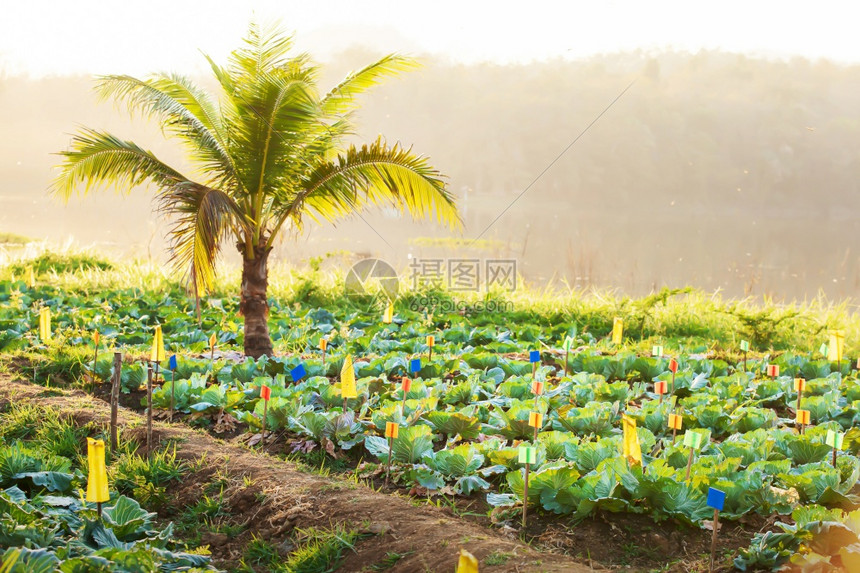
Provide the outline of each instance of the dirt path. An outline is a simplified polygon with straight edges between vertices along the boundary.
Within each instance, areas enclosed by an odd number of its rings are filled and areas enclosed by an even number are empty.
[[[228,483],[224,498],[237,522],[248,524],[246,529],[237,539],[215,534],[204,535],[203,542],[210,544],[217,565],[229,568],[239,560],[243,545],[254,534],[276,544],[287,541],[294,529],[342,525],[368,533],[346,557],[339,571],[349,572],[370,571],[392,553],[404,555],[388,571],[396,573],[454,572],[460,547],[467,549],[479,559],[481,572],[552,572],[583,573],[595,570],[562,555],[536,551],[520,541],[456,517],[447,509],[413,504],[409,498],[379,493],[359,483],[300,471],[292,464],[267,455],[225,443],[203,432],[183,426],[155,422],[154,435],[157,441],[175,443],[178,456],[192,464],[195,473],[186,477],[179,486],[170,489],[177,506],[183,506],[203,495],[203,486],[217,476]],[[54,407],[81,422],[109,423],[109,405],[80,391],[50,390],[3,376],[0,380],[0,401],[30,400]],[[120,409],[120,423],[127,435],[140,439],[145,435],[144,418],[130,410]],[[487,565],[484,560],[491,555],[503,564]]]

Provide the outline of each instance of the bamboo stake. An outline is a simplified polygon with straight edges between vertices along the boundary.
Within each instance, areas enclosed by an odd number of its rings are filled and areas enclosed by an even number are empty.
[[[388,441],[389,453],[388,455],[386,471],[385,486],[388,487],[392,459],[393,455],[393,438],[389,436]]]
[[[569,348],[565,350],[564,369],[564,374],[565,376],[569,374]]]
[[[114,370],[114,376],[112,381],[111,398],[110,403],[111,407],[110,424],[111,453],[114,454],[117,452],[118,444],[118,438],[117,421],[118,413],[119,391],[121,379],[122,355],[120,352],[114,352],[114,358],[113,362]]]
[[[268,400],[264,400],[264,407],[262,423],[261,445],[264,446],[265,442],[266,427],[267,417],[267,410]]]
[[[92,383],[91,388],[91,392],[94,388],[96,383],[96,370],[100,339],[98,331],[96,331],[94,337],[95,346],[92,373],[91,379]]]
[[[716,548],[718,528],[719,528],[719,509],[714,509],[713,529],[710,559],[709,572],[713,572],[713,568],[714,564]]]
[[[526,462],[525,467],[524,491],[523,508],[522,527],[525,528],[527,519],[528,493],[528,487],[530,468],[530,464]]]
[[[147,379],[147,406],[146,429],[146,443],[147,457],[151,459],[152,449],[152,396],[153,374],[152,364],[150,364],[147,370],[148,374]]]
[[[694,448],[690,446],[690,451],[688,461],[686,468],[686,473],[685,480],[689,480],[690,479],[691,467],[693,462],[694,452]]]
[[[171,370],[172,375],[171,388],[171,407],[170,411],[169,420],[172,424],[175,405],[175,369]]]

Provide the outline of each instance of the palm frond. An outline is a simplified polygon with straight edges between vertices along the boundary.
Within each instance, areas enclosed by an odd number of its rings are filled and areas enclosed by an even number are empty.
[[[59,154],[63,157],[59,174],[52,183],[52,191],[67,201],[82,184],[84,195],[99,184],[113,184],[118,191],[127,193],[134,187],[149,180],[159,187],[164,188],[172,187],[188,180],[185,176],[163,162],[150,152],[129,141],[122,140],[108,133],[85,129],[72,138],[70,149]]]
[[[232,52],[229,58],[229,69],[234,82],[237,78],[245,76],[253,77],[260,73],[294,64],[295,55],[291,58],[289,54],[294,44],[293,37],[285,33],[279,22],[274,22],[264,25],[251,21],[246,35],[243,39],[245,46]]]
[[[382,79],[398,75],[399,73],[419,68],[420,64],[414,59],[394,54],[389,54],[377,61],[355,72],[350,73],[337,85],[328,92],[321,101],[321,107],[324,113],[331,115],[338,115],[349,111],[357,107],[356,96],[379,84]]]
[[[206,93],[193,84],[189,79],[177,74],[167,75],[161,74],[143,80],[125,75],[101,76],[96,90],[103,99],[113,98],[118,102],[125,102],[132,113],[137,112],[149,117],[154,116],[159,117],[163,128],[179,136],[191,154],[207,174],[218,174],[212,181],[222,185],[236,176],[234,162],[228,153],[227,139],[218,109]]]
[[[237,112],[237,122],[234,126],[233,139],[234,153],[241,166],[240,171],[244,187],[249,193],[258,197],[269,190],[281,186],[280,181],[294,177],[299,154],[305,145],[307,139],[319,131],[320,123],[314,85],[299,70],[294,73],[279,73],[267,74],[257,82],[254,89],[236,93],[234,102]]]
[[[171,255],[171,260],[177,270],[186,273],[196,294],[209,289],[214,285],[215,275],[215,261],[223,239],[231,232],[237,234],[241,232],[242,222],[239,208],[232,198],[223,191],[188,182],[179,184],[165,190],[157,196],[160,211],[171,217],[175,222],[169,234]]]
[[[445,187],[441,174],[429,166],[427,159],[397,145],[389,147],[380,139],[374,143],[357,148],[352,146],[335,161],[320,165],[302,184],[302,191],[296,195],[288,207],[281,212],[276,229],[289,217],[299,224],[302,213],[306,212],[317,221],[322,220],[333,221],[340,217],[347,216],[367,205],[391,204],[417,218],[434,214],[437,220],[454,228],[462,225],[453,197]]]

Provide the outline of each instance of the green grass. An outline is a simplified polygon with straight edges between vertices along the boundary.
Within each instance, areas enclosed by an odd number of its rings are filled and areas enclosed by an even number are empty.
[[[484,564],[489,566],[502,565],[506,563],[513,555],[512,553],[498,552],[491,552],[484,560]]]
[[[175,447],[156,451],[148,458],[135,451],[128,451],[119,456],[117,460],[111,464],[109,471],[110,481],[119,492],[134,497],[145,507],[152,509],[158,509],[165,506],[170,500],[167,489],[171,483],[178,481],[187,470],[187,465],[176,457]]]
[[[736,349],[741,339],[746,339],[760,352],[810,347],[811,341],[822,339],[829,328],[846,329],[846,355],[860,353],[860,318],[856,301],[831,301],[821,296],[805,301],[778,301],[767,298],[734,300],[724,300],[719,293],[708,293],[691,289],[665,289],[642,298],[626,297],[609,290],[579,290],[561,282],[538,288],[522,283],[516,292],[456,293],[437,287],[423,287],[418,290],[402,289],[395,306],[396,312],[429,296],[441,301],[462,303],[474,326],[526,323],[559,331],[573,329],[600,338],[610,333],[614,316],[623,318],[625,327],[625,342],[632,346],[650,349],[651,342],[660,341],[666,348],[693,351],[712,349]],[[183,286],[173,279],[166,268],[147,263],[113,264],[88,254],[45,254],[36,262],[56,275],[51,277],[52,292],[89,294],[108,288],[132,289],[188,299]],[[348,296],[343,287],[344,271],[320,271],[317,265],[304,271],[275,265],[270,269],[269,294],[277,310],[297,305],[363,311],[373,307],[373,298]],[[212,300],[235,300],[239,291],[239,269],[223,268],[213,292],[203,300],[204,308]],[[301,334],[302,325],[296,324],[298,331],[287,341],[278,341],[276,350],[283,352],[304,346],[306,340]],[[507,304],[511,309],[504,312],[480,312],[476,306],[490,301]],[[0,272],[0,277],[9,277],[32,263],[18,261]],[[67,364],[76,372],[75,361],[85,361],[89,358],[69,355]],[[427,322],[435,325],[438,309],[429,308]]]
[[[339,528],[329,529],[310,528],[296,531],[301,545],[273,570],[282,573],[329,573],[335,571],[339,565],[346,550],[353,550],[355,545],[359,538],[357,531]]]
[[[274,544],[263,539],[254,534],[251,540],[245,547],[243,553],[243,559],[244,563],[257,566],[273,566],[280,557],[277,548]]]
[[[387,552],[385,557],[378,563],[371,566],[371,569],[375,571],[385,571],[395,566],[399,560],[415,552],[402,553],[392,552]]]
[[[20,276],[27,272],[28,268],[32,268],[35,275],[39,275],[51,273],[55,274],[72,273],[83,270],[99,270],[104,271],[113,269],[113,263],[95,254],[87,252],[74,252],[58,253],[46,251],[34,258],[19,261],[10,265],[10,271],[14,274]]]

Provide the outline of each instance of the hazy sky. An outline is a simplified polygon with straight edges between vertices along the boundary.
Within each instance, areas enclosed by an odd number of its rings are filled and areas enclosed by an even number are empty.
[[[775,57],[798,55],[847,62],[860,62],[860,44],[855,37],[860,6],[854,1],[785,1],[723,0],[715,3],[690,0],[489,1],[409,0],[296,1],[290,0],[147,0],[143,2],[84,0],[4,0],[0,26],[0,74],[28,74],[34,76],[79,73],[142,73],[166,69],[188,73],[205,70],[198,49],[220,60],[237,44],[252,17],[262,20],[279,17],[288,29],[296,31],[299,46],[312,52],[320,60],[354,44],[369,44],[376,50],[435,54],[466,62],[489,60],[503,62],[561,57],[576,58],[596,53],[640,48],[697,51],[703,47]]]

